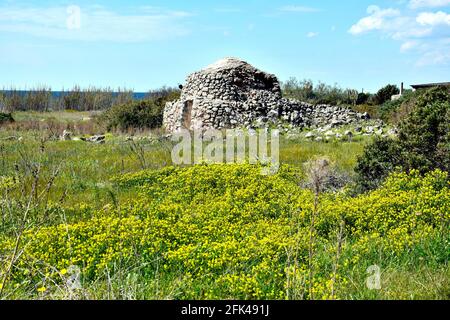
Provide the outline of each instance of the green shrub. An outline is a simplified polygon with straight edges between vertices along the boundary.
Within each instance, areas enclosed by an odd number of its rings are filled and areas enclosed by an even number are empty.
[[[376,140],[365,148],[364,154],[359,159],[355,170],[358,175],[359,187],[363,190],[374,189],[396,166],[408,172],[416,168],[421,174],[436,169],[450,172],[450,94],[446,89],[434,88],[425,92],[418,97],[410,114],[400,124],[400,130],[398,139],[382,138]]]
[[[368,93],[361,92],[360,94],[359,92],[356,103],[358,105],[362,105],[367,103],[371,95]]]
[[[398,87],[390,84],[380,89],[374,97],[374,102],[379,105],[391,100],[391,97],[400,93],[400,91]]]
[[[49,111],[51,100],[52,93],[50,88],[44,86],[42,87],[38,87],[27,92],[24,96],[24,104],[27,110],[41,111]]]
[[[401,148],[404,153],[404,166],[406,170],[417,169],[423,173],[437,168],[446,171],[450,171],[450,93],[444,88],[435,88],[429,90],[422,95],[418,97],[414,111],[408,117],[400,126],[399,143]]]
[[[327,85],[321,82],[315,84],[310,80],[299,81],[295,78],[290,78],[289,80],[282,84],[282,93],[284,97],[295,99],[315,104],[347,105],[352,105],[356,104],[358,97],[358,91],[351,89],[343,89],[336,85]]]
[[[383,121],[395,124],[399,123],[406,118],[411,111],[411,106],[414,106],[419,93],[411,91],[405,91],[403,95],[400,99],[392,101],[390,99],[380,106],[378,106],[378,112],[379,116]]]
[[[373,143],[370,144],[366,147],[362,156],[358,158],[358,162],[355,171],[358,173],[357,178],[357,188],[359,192],[374,189],[380,185],[383,180],[387,177],[389,173],[393,171],[396,167],[401,166],[401,158],[400,149],[397,142],[390,138],[376,138]]]
[[[162,126],[163,114],[166,102],[179,98],[179,91],[171,89],[164,88],[159,90],[150,92],[148,99],[140,101],[132,101],[122,105],[115,105],[100,116],[99,121],[109,130],[122,130],[135,129],[158,128]]]
[[[141,101],[131,102],[124,105],[118,105],[113,107],[104,113],[100,118],[102,122],[104,121],[108,130],[114,130],[118,129],[123,131],[132,128],[138,129],[151,128],[156,128],[162,126],[163,108],[151,100]]]
[[[5,123],[9,123],[14,122],[14,120],[11,114],[12,113],[6,113],[0,112],[0,125]]]

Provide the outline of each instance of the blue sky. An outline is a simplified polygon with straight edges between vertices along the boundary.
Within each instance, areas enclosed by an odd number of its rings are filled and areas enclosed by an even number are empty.
[[[82,86],[123,87],[144,91],[164,85],[176,85],[183,82],[187,74],[200,69],[221,58],[229,56],[241,58],[263,70],[275,74],[282,80],[294,77],[370,91],[374,91],[386,84],[404,82],[408,85],[416,83],[450,81],[450,0],[326,0],[316,1],[275,0],[223,1],[189,0],[170,1],[114,0],[28,1],[0,0],[0,87],[30,88],[39,85],[48,85],[57,90],[78,84]]]

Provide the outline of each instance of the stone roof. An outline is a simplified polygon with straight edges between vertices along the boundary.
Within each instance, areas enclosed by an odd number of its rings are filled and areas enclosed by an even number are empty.
[[[250,71],[256,71],[258,70],[245,61],[241,60],[237,58],[229,57],[227,57],[219,60],[203,69],[201,72],[216,72],[220,70],[233,69],[246,69]]]

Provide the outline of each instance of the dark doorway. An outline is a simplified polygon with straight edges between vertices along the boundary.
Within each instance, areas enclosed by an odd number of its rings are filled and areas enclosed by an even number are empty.
[[[190,114],[192,113],[193,101],[191,100],[187,100],[189,101],[186,101],[184,106],[183,109],[183,115],[182,119],[183,123],[183,127],[189,130],[191,126],[192,115]]]

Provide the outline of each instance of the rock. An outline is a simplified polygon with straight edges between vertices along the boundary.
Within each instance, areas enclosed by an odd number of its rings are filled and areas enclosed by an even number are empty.
[[[398,130],[394,128],[393,128],[389,130],[388,129],[387,135],[392,136],[397,136],[398,134]]]
[[[268,116],[268,118],[272,119],[276,118],[274,119],[278,118],[278,112],[275,110],[270,110],[267,116]]]
[[[7,141],[13,141],[18,140],[18,137],[14,136],[11,136],[3,138],[0,140]]]
[[[331,125],[332,127],[336,127],[340,126],[344,124],[344,121],[335,119],[331,121]]]
[[[352,131],[348,130],[346,131],[345,131],[344,135],[348,137],[353,137],[353,135]]]
[[[318,142],[322,142],[323,140],[323,138],[322,137],[319,137],[315,138],[315,141]]]
[[[370,119],[370,115],[366,112],[362,114],[358,114],[358,117],[363,120],[367,120]]]
[[[62,136],[61,134],[60,140],[64,141],[68,141],[72,140],[72,137],[73,133],[69,131],[65,130],[64,129]]]
[[[297,134],[293,133],[290,133],[286,135],[286,139],[289,140],[297,140],[301,137]]]
[[[107,138],[103,135],[95,135],[91,137],[86,139],[87,143],[88,142],[94,143],[101,144],[105,143],[105,138]]]
[[[376,129],[372,126],[368,126],[365,128],[365,132],[369,134],[373,134],[375,130]]]
[[[255,122],[255,126],[259,128],[261,128],[265,126],[266,124],[266,119],[261,117],[262,118],[257,118]]]
[[[308,132],[305,136],[306,137],[304,138],[311,139],[315,138],[315,134],[312,132]]]

